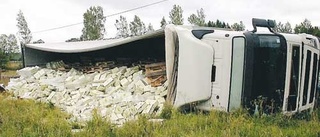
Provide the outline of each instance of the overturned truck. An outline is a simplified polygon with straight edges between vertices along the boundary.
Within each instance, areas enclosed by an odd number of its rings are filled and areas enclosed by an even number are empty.
[[[193,107],[203,110],[210,110],[215,109],[229,112],[242,107],[248,108],[250,112],[260,110],[267,114],[271,113],[280,112],[287,114],[293,114],[305,110],[312,109],[315,105],[317,97],[317,93],[319,61],[319,38],[306,34],[289,34],[277,33],[272,30],[274,26],[274,22],[270,20],[252,19],[254,30],[243,32],[201,27],[192,27],[168,25],[164,30],[160,30],[137,37],[121,39],[65,43],[45,44],[28,44],[23,47],[23,54],[24,66],[44,65],[48,62],[62,60],[67,63],[72,63],[77,62],[86,63],[86,60],[100,61],[104,59],[109,60],[116,60],[120,58],[128,59],[134,62],[141,60],[150,60],[165,61],[166,69],[166,75],[168,83],[168,92],[166,100],[177,108],[187,109]],[[268,28],[269,32],[257,32],[257,27],[263,27]]]

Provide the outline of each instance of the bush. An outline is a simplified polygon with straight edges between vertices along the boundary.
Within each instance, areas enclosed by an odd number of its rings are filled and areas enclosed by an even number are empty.
[[[8,61],[9,61],[9,57],[0,49],[0,69],[4,69],[5,68]]]

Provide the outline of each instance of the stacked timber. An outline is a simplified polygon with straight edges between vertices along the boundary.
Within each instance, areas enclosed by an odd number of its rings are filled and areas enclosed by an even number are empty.
[[[155,87],[160,86],[167,80],[166,75],[166,66],[165,62],[160,62],[162,63],[155,63],[147,65],[145,65],[145,68],[146,76],[148,79],[149,85],[150,83],[152,87]]]

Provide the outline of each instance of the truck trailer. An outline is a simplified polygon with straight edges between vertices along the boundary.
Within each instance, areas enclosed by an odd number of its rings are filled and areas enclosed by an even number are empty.
[[[279,112],[290,115],[306,110],[312,110],[316,104],[319,66],[319,38],[315,36],[307,34],[288,34],[275,32],[271,29],[275,26],[274,20],[254,19],[252,21],[254,31],[235,31],[223,29],[203,27],[182,26],[168,25],[163,29],[140,36],[130,38],[79,42],[44,44],[28,44],[22,46],[24,67],[42,65],[51,61],[62,60],[65,62],[79,62],[82,57],[115,59],[119,57],[137,60],[144,58],[150,58],[158,60],[165,61],[166,67],[166,75],[168,83],[168,92],[166,100],[176,108],[187,109],[194,108],[202,110],[219,110],[229,112],[241,108],[246,108],[251,112],[259,110],[267,114]],[[267,28],[269,31],[257,31],[257,27],[262,28]]]

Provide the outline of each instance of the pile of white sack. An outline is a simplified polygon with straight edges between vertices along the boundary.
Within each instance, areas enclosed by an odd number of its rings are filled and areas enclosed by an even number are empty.
[[[129,68],[125,67],[115,68],[100,73],[96,72],[91,74],[84,74],[72,68],[69,72],[64,72],[45,68],[35,67],[28,67],[17,71],[21,78],[11,79],[7,87],[8,91],[13,93],[16,98],[34,99],[38,101],[51,103],[71,115],[70,120],[76,122],[82,122],[92,119],[93,110],[96,109],[99,115],[108,119],[115,124],[122,124],[127,121],[136,119],[139,114],[151,115],[160,113],[163,107],[165,101],[164,97],[167,93],[167,83],[165,83],[161,86],[157,87],[152,87],[148,84],[143,72],[137,67],[133,67]]]

